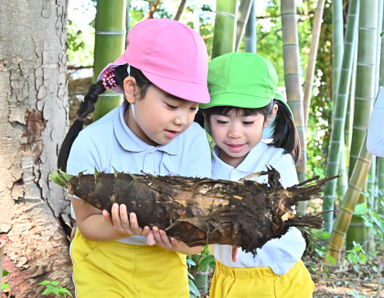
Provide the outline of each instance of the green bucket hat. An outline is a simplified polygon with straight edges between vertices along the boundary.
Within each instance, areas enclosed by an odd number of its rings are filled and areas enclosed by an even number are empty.
[[[200,108],[204,109],[216,106],[231,106],[243,108],[257,108],[264,107],[274,99],[278,80],[277,74],[275,69],[271,62],[264,58],[256,54],[245,52],[232,52],[215,58],[209,62],[208,80],[208,84],[211,100],[209,104],[201,104]]]

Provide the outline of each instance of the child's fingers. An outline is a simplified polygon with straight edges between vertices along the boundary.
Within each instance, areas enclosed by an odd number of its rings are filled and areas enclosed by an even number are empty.
[[[171,241],[164,230],[159,230],[160,237],[163,244],[164,244],[163,246],[167,248],[172,248],[172,245]]]
[[[154,238],[153,232],[151,231],[150,230],[147,236],[147,244],[153,246],[151,245],[155,245],[156,244],[156,240]]]
[[[152,230],[153,236],[156,242],[156,244],[160,246],[165,248],[170,249],[172,248],[172,245],[170,240],[165,231],[161,230],[157,227],[153,227]]]
[[[129,230],[130,228],[130,222],[128,218],[127,209],[125,204],[121,204],[119,207],[119,216],[121,223],[122,228],[125,230]]]
[[[118,204],[116,203],[115,202],[112,206],[111,212],[112,214],[112,218],[113,226],[116,232],[121,233],[129,233],[129,231],[125,231],[122,225],[121,221],[120,212],[120,208]]]
[[[166,247],[166,243],[163,242],[163,240],[162,236],[160,232],[160,229],[157,227],[153,227],[152,230],[153,236],[155,240],[157,245],[164,247]]]
[[[141,234],[143,236],[147,236],[149,234],[150,230],[151,229],[147,226],[146,226],[142,229]]]
[[[113,225],[111,217],[108,211],[104,209],[102,212],[103,217],[105,222],[109,223],[109,224]]]
[[[135,213],[131,212],[129,215],[130,227],[130,231],[134,234],[138,235],[141,234],[142,230],[139,226],[138,224],[137,217]]]

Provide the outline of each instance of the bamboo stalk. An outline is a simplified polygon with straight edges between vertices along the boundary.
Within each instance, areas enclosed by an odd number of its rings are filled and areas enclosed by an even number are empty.
[[[340,151],[339,172],[339,178],[337,179],[337,183],[336,198],[338,198],[339,203],[344,196],[344,195],[348,187],[348,176],[346,164],[346,157],[345,146],[341,146]]]
[[[237,21],[236,38],[235,51],[238,51],[244,34],[245,28],[248,22],[251,9],[253,5],[253,0],[242,0],[239,7]]]
[[[236,39],[236,31],[237,9],[237,0],[217,0],[216,5],[216,13],[215,20],[213,41],[212,50],[212,59],[223,54],[234,51]]]
[[[251,11],[249,14],[247,25],[245,28],[245,36],[244,40],[245,46],[245,50],[246,52],[255,53],[255,55],[257,51],[257,47],[256,45],[257,41],[256,30],[256,11],[255,0],[252,0],[252,6]]]
[[[355,107],[354,112],[352,140],[351,147],[349,173],[353,169],[362,144],[364,140],[369,124],[370,115],[377,89],[376,82],[376,71],[377,65],[376,54],[378,38],[377,30],[378,22],[378,0],[365,0],[360,2],[359,28],[358,45],[358,53],[356,73]],[[368,230],[362,225],[363,219],[358,215],[352,215],[351,224],[357,223],[357,231],[353,233],[347,233],[347,238],[346,242],[349,248],[353,241],[364,245],[366,241],[363,237],[367,235]],[[358,203],[365,203],[367,199],[365,195],[361,193]]]
[[[373,155],[366,150],[366,136],[362,146],[362,147],[350,180],[348,188],[338,212],[328,245],[327,250],[327,254],[333,257],[338,265],[340,262],[340,258],[346,234],[352,219],[353,212],[362,191],[365,186],[365,181],[369,171],[372,156]],[[326,258],[327,264],[331,266],[333,265],[330,259]]]
[[[124,52],[126,31],[125,32],[126,12],[126,0],[117,0],[113,1],[103,0],[97,0],[97,9],[95,25],[95,40],[94,63],[94,74],[93,81],[96,82],[99,72],[108,64],[114,60]],[[107,91],[100,95],[98,100],[95,106],[95,110],[93,116],[93,120],[96,120],[101,117],[112,109],[120,104],[123,96],[113,91]]]
[[[335,101],[339,84],[344,49],[344,45],[343,43],[344,39],[343,26],[344,28],[343,17],[343,5],[342,0],[333,0],[332,3],[332,100]]]
[[[312,92],[313,80],[315,69],[316,60],[321,29],[321,25],[323,21],[324,0],[320,0],[317,2],[317,6],[315,10],[314,17],[312,32],[312,36],[308,61],[306,75],[306,79],[304,83],[304,117],[305,127],[308,127],[309,108],[310,106]]]
[[[297,170],[300,181],[305,180],[306,158],[306,152],[305,148],[306,140],[306,131],[304,121],[303,98],[300,80],[301,78],[299,50],[296,8],[295,0],[281,0],[281,11],[282,29],[283,45],[284,67],[284,72],[286,91],[288,103],[292,110],[294,115],[295,124],[297,128],[301,144],[302,155],[297,165]],[[298,211],[302,213],[304,212],[304,206],[300,206]]]
[[[336,175],[339,173],[340,149],[345,144],[344,135],[344,130],[346,114],[346,110],[348,105],[348,92],[350,88],[353,58],[355,57],[353,50],[357,47],[353,46],[356,42],[357,34],[356,34],[358,22],[359,8],[359,0],[352,0],[350,3],[348,14],[346,35],[345,40],[345,47],[343,55],[341,76],[334,109],[331,136],[328,159],[327,162],[327,175]],[[324,194],[323,209],[324,227],[325,231],[330,232],[333,224],[333,212],[337,183],[338,182],[334,180],[329,182],[325,185]]]
[[[350,161],[349,174],[351,174],[364,138],[365,131],[368,127],[372,105],[375,97],[375,85],[376,52],[376,48],[378,36],[377,33],[377,23],[378,13],[377,0],[365,0],[360,2],[359,28],[358,45],[358,57],[356,75],[356,81],[355,106],[353,124],[352,144],[351,145]]]

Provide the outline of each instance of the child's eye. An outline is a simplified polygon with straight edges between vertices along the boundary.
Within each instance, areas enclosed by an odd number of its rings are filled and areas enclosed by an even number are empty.
[[[165,103],[168,108],[172,109],[176,109],[179,107],[169,104],[170,103]]]
[[[229,123],[227,122],[229,121],[220,120],[216,120],[216,123],[222,125]]]
[[[193,106],[189,109],[192,110],[190,111],[197,112],[199,108],[197,107],[199,106]]]
[[[246,125],[250,125],[254,124],[254,121],[243,121],[243,124]]]

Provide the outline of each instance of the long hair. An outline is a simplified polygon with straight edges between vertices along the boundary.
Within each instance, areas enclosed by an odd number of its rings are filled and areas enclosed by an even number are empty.
[[[272,141],[269,145],[284,149],[284,153],[288,153],[291,154],[296,164],[300,156],[300,143],[297,131],[291,113],[285,105],[279,100],[273,100],[267,105],[261,108],[257,108],[253,109],[249,108],[242,108],[230,106],[217,106],[202,110],[202,114],[204,114],[206,119],[209,120],[211,115],[226,115],[233,109],[242,111],[244,116],[253,115],[258,113],[263,115],[265,119],[272,114],[274,104],[278,104],[278,110],[273,125],[273,130]],[[195,121],[202,125],[201,117],[195,119]]]
[[[91,85],[80,106],[77,112],[77,119],[73,122],[61,146],[58,157],[58,168],[64,171],[66,171],[68,157],[73,143],[80,132],[83,128],[84,120],[88,115],[94,111],[95,105],[98,99],[99,95],[103,93],[107,90],[104,86],[102,80],[99,81]],[[142,99],[145,95],[147,90],[152,84],[143,74],[141,71],[136,68],[131,66],[130,69],[130,75],[135,78],[137,84],[140,89],[140,96]],[[128,76],[127,69],[127,64],[121,65],[113,69],[114,77],[117,86],[119,86],[123,91],[124,87],[123,85],[124,79]]]

